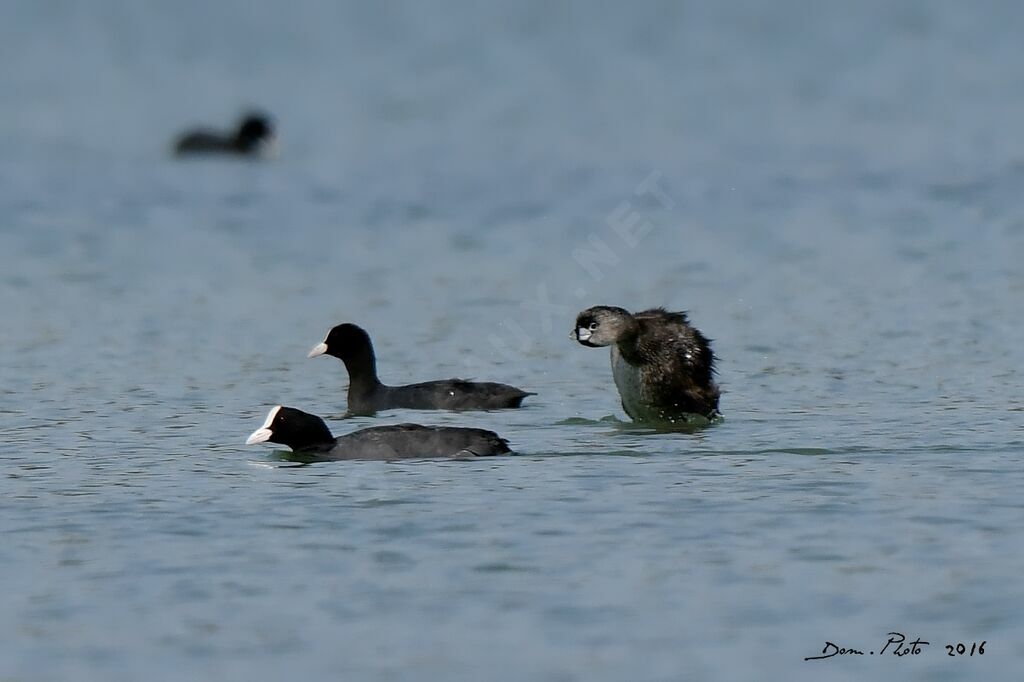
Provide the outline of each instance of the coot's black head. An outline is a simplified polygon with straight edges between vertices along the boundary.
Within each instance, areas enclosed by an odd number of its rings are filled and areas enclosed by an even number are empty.
[[[265,442],[282,444],[296,450],[327,444],[333,442],[333,436],[323,420],[317,416],[292,408],[278,405],[271,409],[263,425],[251,434],[246,441],[247,445]]]
[[[607,346],[617,342],[636,328],[636,323],[632,315],[624,309],[616,307],[604,306],[595,306],[578,313],[575,326],[569,337],[586,346],[593,347]]]
[[[325,354],[333,356],[343,361],[367,354],[372,354],[372,344],[369,336],[365,330],[355,324],[343,323],[332,328],[323,342],[314,347],[307,356],[311,358]]]
[[[275,136],[272,125],[268,117],[262,114],[255,113],[245,116],[240,123],[236,136],[239,147],[246,151],[254,151],[263,146],[272,146]]]

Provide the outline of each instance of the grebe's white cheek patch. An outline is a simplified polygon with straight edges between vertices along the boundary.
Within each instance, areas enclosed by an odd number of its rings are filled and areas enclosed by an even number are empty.
[[[322,355],[326,353],[328,349],[326,342],[322,342],[310,350],[307,356],[309,358],[313,358]]]
[[[579,327],[576,331],[576,337],[578,341],[585,341],[589,340],[593,333],[588,329],[584,327]]]

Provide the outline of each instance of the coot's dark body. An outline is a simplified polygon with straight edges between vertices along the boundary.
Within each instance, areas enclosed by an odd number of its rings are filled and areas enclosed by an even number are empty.
[[[327,354],[342,360],[349,374],[348,401],[348,413],[356,415],[371,415],[381,410],[393,409],[487,410],[519,407],[525,397],[533,394],[505,384],[489,382],[474,382],[457,379],[439,380],[399,386],[387,386],[380,381],[377,374],[375,353],[369,336],[366,331],[357,325],[345,323],[332,328],[325,341],[310,350],[309,357]]]
[[[207,154],[220,154],[260,156],[272,153],[276,135],[268,118],[260,114],[250,114],[241,120],[236,131],[228,133],[206,129],[201,129],[190,131],[180,136],[173,147],[176,155]]]
[[[271,409],[263,426],[252,434],[246,442],[252,444],[268,441],[288,446],[298,455],[313,460],[335,460],[358,459],[388,460],[410,458],[491,456],[511,453],[507,441],[491,431],[472,428],[423,426],[416,424],[401,424],[368,428],[335,438],[321,418],[290,407],[278,406]]]

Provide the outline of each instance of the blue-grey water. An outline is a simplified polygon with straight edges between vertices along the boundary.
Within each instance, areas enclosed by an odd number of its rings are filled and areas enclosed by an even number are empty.
[[[751,2],[594,5],[381,3],[98,0],[89,4],[11,0],[0,5],[0,466],[0,677],[3,681],[228,679],[469,680],[1015,679],[1024,664],[1024,324],[1024,97],[1019,2]],[[568,340],[575,312],[592,304],[687,309],[718,352],[725,422],[696,434],[657,433],[625,424],[605,353]],[[243,441],[277,402],[326,416],[335,432],[399,421],[490,427],[509,439],[519,456],[476,461],[340,462],[297,467]],[[341,320],[357,322],[374,334],[384,380],[399,383],[460,375],[511,383],[538,392],[520,410],[462,414],[396,411],[343,421],[345,373],[334,359],[304,357]],[[227,125],[252,105],[271,111],[280,125],[281,157],[271,162],[175,161],[166,153],[174,133],[192,124]],[[879,654],[890,630],[930,642],[918,656]],[[877,653],[804,663],[828,641]],[[949,658],[943,645],[986,641],[984,655]]]

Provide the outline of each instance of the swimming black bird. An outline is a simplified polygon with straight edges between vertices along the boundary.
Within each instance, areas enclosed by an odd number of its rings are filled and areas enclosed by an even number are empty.
[[[276,405],[269,413],[263,425],[249,436],[245,444],[250,445],[267,441],[288,446],[298,455],[314,460],[370,459],[385,460],[408,458],[489,456],[511,453],[507,441],[491,431],[472,428],[423,426],[416,424],[402,424],[368,428],[335,438],[321,418],[294,408]]]
[[[276,151],[276,136],[271,122],[267,116],[259,113],[250,113],[241,119],[235,132],[227,133],[205,129],[192,130],[180,136],[174,146],[175,155],[206,154],[226,154],[245,155],[257,157],[273,156]]]
[[[401,408],[411,409],[484,410],[520,407],[522,401],[527,395],[535,395],[506,384],[486,382],[474,382],[458,379],[439,380],[400,386],[387,386],[381,383],[377,375],[375,355],[370,337],[365,330],[354,324],[344,323],[332,328],[324,341],[313,348],[307,356],[311,358],[326,354],[342,360],[349,374],[348,401],[348,413],[355,415],[369,415],[381,410]]]
[[[593,347],[611,346],[611,364],[614,378],[625,412],[635,421],[674,422],[688,422],[694,414],[709,419],[720,416],[718,412],[720,390],[713,380],[715,360],[709,340],[689,324],[685,312],[671,312],[658,308],[632,314],[619,307],[595,306],[579,313],[572,335],[582,345]]]

